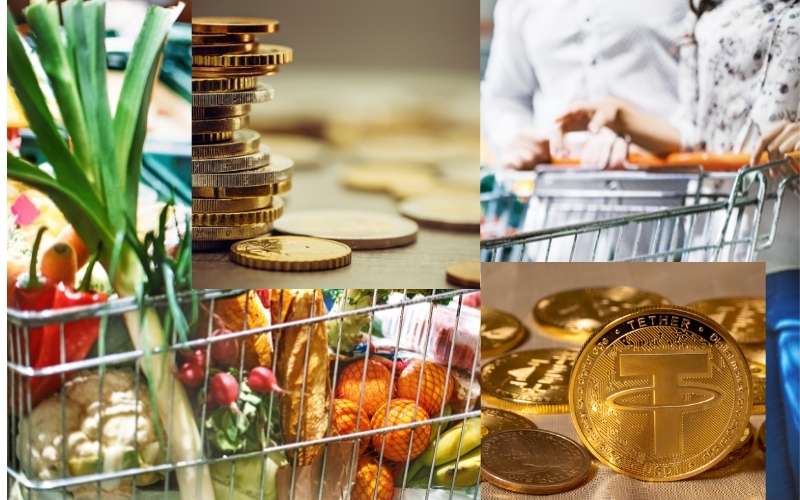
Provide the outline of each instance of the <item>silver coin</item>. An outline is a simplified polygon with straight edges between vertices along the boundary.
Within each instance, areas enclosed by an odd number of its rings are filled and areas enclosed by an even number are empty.
[[[227,92],[197,93],[193,93],[192,98],[192,106],[203,107],[229,106],[249,104],[266,102],[272,100],[274,93],[274,88],[264,84],[259,84],[256,89],[243,91]]]

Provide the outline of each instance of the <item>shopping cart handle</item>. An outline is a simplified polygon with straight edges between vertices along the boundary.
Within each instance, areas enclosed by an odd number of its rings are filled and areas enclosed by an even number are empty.
[[[744,165],[748,164],[750,160],[750,155],[741,153],[730,153],[720,154],[704,152],[681,152],[670,154],[664,158],[652,155],[633,154],[628,158],[627,163],[632,168],[646,170],[651,169],[700,166],[707,171],[736,171]],[[582,162],[575,158],[554,158],[551,164],[567,167],[578,167]]]

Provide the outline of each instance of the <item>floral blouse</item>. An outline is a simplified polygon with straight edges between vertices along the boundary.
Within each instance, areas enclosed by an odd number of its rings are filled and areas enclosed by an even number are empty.
[[[800,0],[723,0],[716,8],[703,14],[698,21],[692,13],[693,34],[681,45],[681,61],[679,69],[679,93],[681,105],[677,121],[685,148],[722,152],[750,151],[761,136],[782,120],[799,121],[800,115]]]

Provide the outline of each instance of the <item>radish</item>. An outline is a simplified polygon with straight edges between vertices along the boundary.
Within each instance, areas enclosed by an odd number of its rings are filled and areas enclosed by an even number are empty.
[[[237,409],[235,404],[239,393],[239,386],[237,380],[230,374],[225,372],[221,372],[214,375],[209,382],[209,401],[219,406],[230,406],[233,410]]]
[[[192,388],[196,388],[203,382],[204,376],[204,367],[196,365],[193,361],[187,361],[182,363],[177,374],[177,378],[187,387]]]
[[[277,380],[273,372],[269,369],[265,367],[259,366],[250,370],[247,381],[247,385],[254,391],[262,394],[266,394],[274,392],[281,393],[285,392],[278,384]]]
[[[240,347],[239,340],[234,338],[213,342],[210,349],[211,353],[211,357],[215,364],[222,367],[236,367],[239,365]],[[224,328],[220,328],[213,331],[211,335],[213,337],[226,335],[232,332]]]

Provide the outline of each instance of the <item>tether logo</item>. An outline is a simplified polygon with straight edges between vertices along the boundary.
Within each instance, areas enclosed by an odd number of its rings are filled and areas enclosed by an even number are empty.
[[[685,414],[705,410],[717,403],[722,393],[706,387],[682,385],[682,380],[687,377],[711,377],[712,373],[709,359],[706,353],[691,352],[693,353],[620,353],[618,357],[617,377],[648,376],[652,381],[651,385],[617,391],[607,396],[606,402],[610,407],[620,411],[652,412],[652,420],[654,452],[659,457],[683,452],[682,421]],[[642,393],[649,393],[650,403],[640,403]]]

